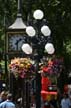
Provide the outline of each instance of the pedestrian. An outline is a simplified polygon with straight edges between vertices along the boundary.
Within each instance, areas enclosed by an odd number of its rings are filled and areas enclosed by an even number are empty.
[[[16,108],[14,103],[12,101],[12,94],[9,93],[7,96],[7,100],[3,102],[0,104],[0,108]]]
[[[64,94],[62,99],[61,102],[61,108],[69,108],[69,102],[70,104],[69,99],[69,98],[67,94]]]
[[[69,96],[69,108],[71,108],[71,93]]]
[[[0,95],[0,103],[1,103],[7,99],[7,95],[6,91],[2,91]]]

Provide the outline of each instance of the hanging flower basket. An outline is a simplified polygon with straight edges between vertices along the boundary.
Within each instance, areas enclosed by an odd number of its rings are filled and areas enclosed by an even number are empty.
[[[15,58],[13,59],[12,59],[10,64],[9,65],[9,69],[12,74],[13,72],[13,75],[17,78],[18,77],[25,78],[29,77],[36,74],[35,73],[34,61],[33,61],[29,58]]]
[[[43,64],[44,65],[40,67],[40,71],[45,74],[50,75],[52,75],[50,76],[54,75],[58,76],[62,71],[64,67],[63,60],[62,58],[56,58],[53,60],[48,60],[45,65]]]

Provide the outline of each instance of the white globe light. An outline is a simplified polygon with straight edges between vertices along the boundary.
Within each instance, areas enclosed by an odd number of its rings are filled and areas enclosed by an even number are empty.
[[[54,54],[55,51],[54,46],[49,52],[48,50],[48,54]]]
[[[51,32],[51,31],[48,26],[44,25],[41,29],[41,33],[42,32],[44,36],[50,36]]]
[[[36,10],[33,15],[34,18],[39,20],[43,18],[44,16],[44,15],[43,11],[39,10]]]
[[[47,43],[45,46],[45,50],[46,50],[48,54],[53,54],[55,51],[54,47],[52,43]]]
[[[31,37],[35,36],[36,33],[34,28],[32,26],[28,26],[26,29],[26,33]]]
[[[22,47],[23,52],[27,54],[32,54],[32,48],[29,44],[25,43],[27,44],[23,44]]]

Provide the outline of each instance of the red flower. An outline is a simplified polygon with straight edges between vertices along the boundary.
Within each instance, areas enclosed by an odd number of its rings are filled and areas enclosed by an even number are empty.
[[[43,72],[48,72],[48,67],[45,66],[42,68]]]

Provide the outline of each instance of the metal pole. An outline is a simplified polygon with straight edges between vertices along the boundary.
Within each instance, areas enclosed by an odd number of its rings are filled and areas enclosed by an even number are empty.
[[[39,60],[37,56],[36,63],[36,97],[35,95],[36,101],[36,108],[41,108],[41,75],[42,74],[38,73],[39,67]]]
[[[36,60],[36,108],[41,108],[41,74],[37,71],[39,71],[39,65],[40,59],[41,57],[40,58],[41,54],[40,56],[40,51],[38,51],[42,48],[41,47],[38,43],[37,41],[36,52],[37,53],[36,57],[37,55]],[[37,33],[37,37],[35,38],[40,39],[40,34],[41,36],[40,29],[41,21],[36,20]]]
[[[30,108],[30,88],[29,79],[26,79],[26,108]]]
[[[6,86],[8,82],[7,83],[8,78],[8,74],[7,63],[7,57],[6,46],[7,42],[6,44],[6,13],[5,11],[4,20],[4,27],[5,39],[4,43],[5,45],[4,57],[5,63],[5,70],[6,82]]]
[[[18,0],[18,13],[22,14],[21,13],[22,7],[21,8],[22,4],[22,0]]]

